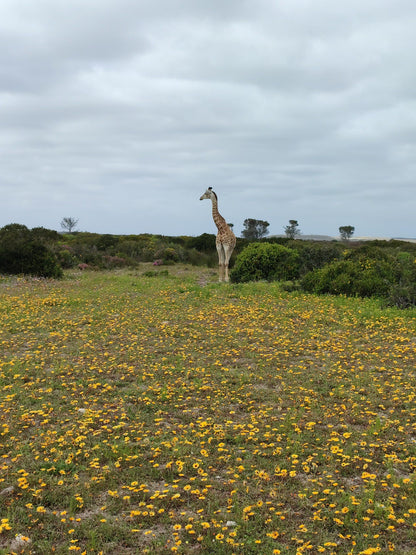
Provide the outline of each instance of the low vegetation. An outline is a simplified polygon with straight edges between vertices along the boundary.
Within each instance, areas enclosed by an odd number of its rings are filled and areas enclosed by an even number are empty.
[[[416,394],[415,311],[381,308],[378,300],[328,296],[283,291],[279,283],[217,284],[217,270],[178,265],[166,267],[142,263],[135,269],[88,272],[69,270],[61,280],[9,276],[0,279],[1,346],[0,379],[0,553],[177,554],[289,554],[312,553],[365,555],[389,553],[414,554],[416,542]]]
[[[299,261],[300,257],[298,252],[282,245],[265,242],[256,242],[248,245],[238,256],[230,277],[232,282],[244,282],[255,281],[263,279],[270,281],[284,281],[293,279],[299,276]]]
[[[56,232],[45,230],[42,228],[36,228],[29,230],[26,226],[17,224],[10,224],[0,229],[0,273],[15,274],[26,274],[57,278],[62,276],[62,269],[54,253],[47,245],[50,241],[56,241],[59,236]]]
[[[300,289],[311,293],[383,298],[386,305],[404,308],[416,306],[416,244],[402,241],[372,241],[363,243],[302,241],[286,238],[272,238],[253,241],[239,237],[231,262],[231,281],[238,283],[261,280],[286,282],[285,287],[291,290]],[[215,235],[206,234],[196,237],[170,237],[148,234],[125,236],[79,232],[62,234],[42,228],[29,229],[20,224],[11,224],[0,229],[0,273],[29,275],[58,278],[68,269],[96,270],[124,268],[133,268],[144,262],[151,262],[156,266],[169,266],[180,263],[187,263],[197,266],[217,267],[218,259],[215,244]]]
[[[342,249],[341,244],[316,244],[293,241],[284,246],[267,243],[251,243],[237,257],[231,276],[231,281],[240,282],[263,280],[291,281],[290,289],[299,288],[310,293],[354,296],[359,297],[374,297],[383,299],[386,305],[407,308],[416,305],[416,246],[410,243],[376,242]]]
[[[134,267],[143,262],[154,262],[158,265],[171,265],[177,263],[189,263],[197,266],[202,265],[210,267],[218,263],[215,245],[215,235],[205,234],[198,237],[170,237],[148,234],[119,236],[108,234],[98,234],[85,232],[59,233],[41,227],[30,229],[20,224],[10,224],[0,229],[0,273],[32,275],[42,277],[61,277],[62,270],[77,268],[97,270]]]

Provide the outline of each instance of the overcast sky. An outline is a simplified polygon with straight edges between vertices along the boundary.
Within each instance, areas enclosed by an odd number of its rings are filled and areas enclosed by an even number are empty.
[[[246,218],[268,220],[271,234],[282,234],[290,218],[298,220],[301,233],[337,235],[340,225],[354,225],[356,236],[416,237],[416,1],[408,0],[164,0],[0,0],[0,227],[12,222],[60,230],[61,218],[69,216],[79,219],[78,230],[114,234],[159,233],[169,235],[196,235],[215,232],[209,202],[198,199],[209,185],[218,193],[220,211],[239,236]]]

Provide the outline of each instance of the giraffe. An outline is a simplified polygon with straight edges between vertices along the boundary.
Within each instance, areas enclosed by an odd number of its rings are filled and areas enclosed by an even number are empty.
[[[200,200],[211,199],[212,203],[212,215],[216,226],[218,230],[218,233],[216,239],[216,244],[219,260],[219,281],[229,281],[228,266],[230,258],[236,243],[236,238],[233,232],[227,224],[225,220],[218,211],[218,198],[215,192],[214,192],[210,186],[200,198]]]

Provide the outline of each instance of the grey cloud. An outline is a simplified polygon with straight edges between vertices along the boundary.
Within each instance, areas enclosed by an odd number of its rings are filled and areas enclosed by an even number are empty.
[[[208,184],[217,189],[227,219],[238,227],[247,216],[270,220],[272,233],[280,233],[289,218],[298,218],[304,233],[336,233],[337,225],[355,224],[358,234],[414,235],[410,206],[416,199],[413,184],[415,169],[415,76],[412,59],[415,46],[416,5],[409,0],[336,3],[327,0],[282,2],[157,0],[151,3],[128,0],[78,0],[68,3],[47,0],[14,2],[7,0],[0,5],[0,146],[2,153],[1,190],[7,195],[0,216],[0,225],[18,220],[29,225],[55,227],[66,212],[76,215],[86,230],[118,233],[149,232],[172,234],[195,234],[213,230],[209,211],[195,201]]]

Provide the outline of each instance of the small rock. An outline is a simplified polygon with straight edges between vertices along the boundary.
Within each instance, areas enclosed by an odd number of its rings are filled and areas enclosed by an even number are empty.
[[[15,538],[10,545],[10,550],[13,552],[20,551],[22,550],[31,543],[31,542],[30,538],[21,534],[17,534]]]
[[[227,521],[226,523],[226,527],[233,527],[237,526],[237,523],[234,521]]]
[[[11,486],[6,488],[1,491],[0,492],[0,496],[7,496],[12,494],[14,490],[14,486]]]

